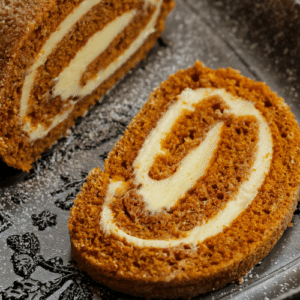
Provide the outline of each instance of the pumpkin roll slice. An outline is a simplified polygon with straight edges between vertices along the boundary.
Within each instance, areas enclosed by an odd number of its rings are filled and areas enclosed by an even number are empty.
[[[290,222],[297,203],[300,178],[300,133],[298,125],[288,106],[262,82],[257,83],[232,69],[211,70],[197,61],[194,66],[172,75],[151,94],[150,98],[128,127],[123,136],[110,153],[105,163],[104,173],[98,167],[91,172],[71,211],[69,222],[72,254],[82,270],[86,271],[95,280],[115,290],[136,296],[159,298],[187,298],[221,288],[227,284],[239,280],[270,252]]]
[[[2,125],[0,131],[0,157],[10,166],[28,171],[36,158],[59,138],[65,135],[77,118],[81,116],[128,72],[133,67],[144,58],[164,28],[167,15],[173,7],[173,0],[50,0],[37,1],[29,0],[20,0],[16,1],[5,1],[0,4],[0,118]]]

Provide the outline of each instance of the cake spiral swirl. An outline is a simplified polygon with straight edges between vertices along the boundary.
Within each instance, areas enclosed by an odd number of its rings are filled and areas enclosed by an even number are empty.
[[[80,266],[96,280],[105,284],[113,289],[137,296],[160,298],[190,297],[219,288],[242,277],[271,250],[289,223],[297,203],[299,186],[299,154],[300,130],[287,105],[263,83],[256,83],[231,69],[210,70],[198,62],[191,68],[180,71],[161,84],[128,127],[124,135],[110,153],[105,163],[105,173],[98,169],[92,171],[71,212],[69,225],[73,256]]]

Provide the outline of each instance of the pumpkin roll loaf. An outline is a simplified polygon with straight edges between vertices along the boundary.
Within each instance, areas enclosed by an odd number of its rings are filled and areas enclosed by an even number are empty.
[[[77,118],[81,116],[128,72],[132,68],[145,57],[164,28],[166,18],[174,5],[173,0],[4,0],[0,4],[0,157],[10,166],[28,171],[35,159],[58,139],[66,134],[68,128],[72,126]]]
[[[211,70],[197,61],[194,66],[186,70],[182,70],[171,76],[152,93],[148,101],[133,120],[106,160],[104,173],[98,168],[92,170],[70,213],[69,226],[73,257],[82,269],[97,281],[115,290],[137,296],[155,298],[187,298],[221,288],[227,284],[239,280],[269,253],[290,223],[297,203],[300,178],[300,133],[298,125],[288,106],[263,83],[251,80],[232,69]]]

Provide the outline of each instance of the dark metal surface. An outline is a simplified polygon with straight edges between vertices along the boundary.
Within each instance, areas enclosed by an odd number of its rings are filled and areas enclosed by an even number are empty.
[[[59,141],[36,162],[30,174],[23,173],[1,165],[0,184],[3,188],[0,191],[0,299],[132,299],[132,297],[114,292],[93,282],[84,274],[80,273],[71,259],[70,246],[67,225],[69,210],[89,171],[96,166],[103,168],[104,160],[133,117],[148,98],[149,93],[171,74],[182,68],[190,66],[198,59],[211,68],[230,67],[240,70],[243,75],[265,82],[289,104],[298,121],[300,120],[300,36],[299,5],[292,1],[232,0],[177,0],[177,7],[168,19],[166,31],[150,53],[147,59],[128,75],[83,118],[78,121],[69,136]],[[243,284],[230,284],[222,290],[196,298],[209,300],[216,299],[297,299],[300,291],[300,228],[299,209],[293,217],[293,226],[287,229],[283,236],[269,255],[245,277]]]

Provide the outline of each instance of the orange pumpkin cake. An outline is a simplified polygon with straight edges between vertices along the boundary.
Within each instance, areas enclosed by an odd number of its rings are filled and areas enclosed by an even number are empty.
[[[95,169],[91,172],[71,211],[69,225],[72,253],[80,268],[88,273],[95,280],[106,285],[112,289],[136,296],[151,298],[187,298],[221,288],[227,284],[239,280],[269,253],[291,221],[297,203],[300,178],[300,133],[298,125],[288,106],[263,83],[254,81],[243,76],[239,72],[229,68],[213,70],[203,66],[199,61],[194,66],[172,75],[151,94],[149,99],[128,127],[123,136],[110,153],[105,163],[105,170]]]
[[[68,128],[72,126],[77,118],[81,116],[133,67],[145,57],[164,28],[167,15],[174,6],[173,0],[24,0],[4,0],[0,4],[0,157],[10,166],[28,171],[35,159],[58,139],[66,134]]]

